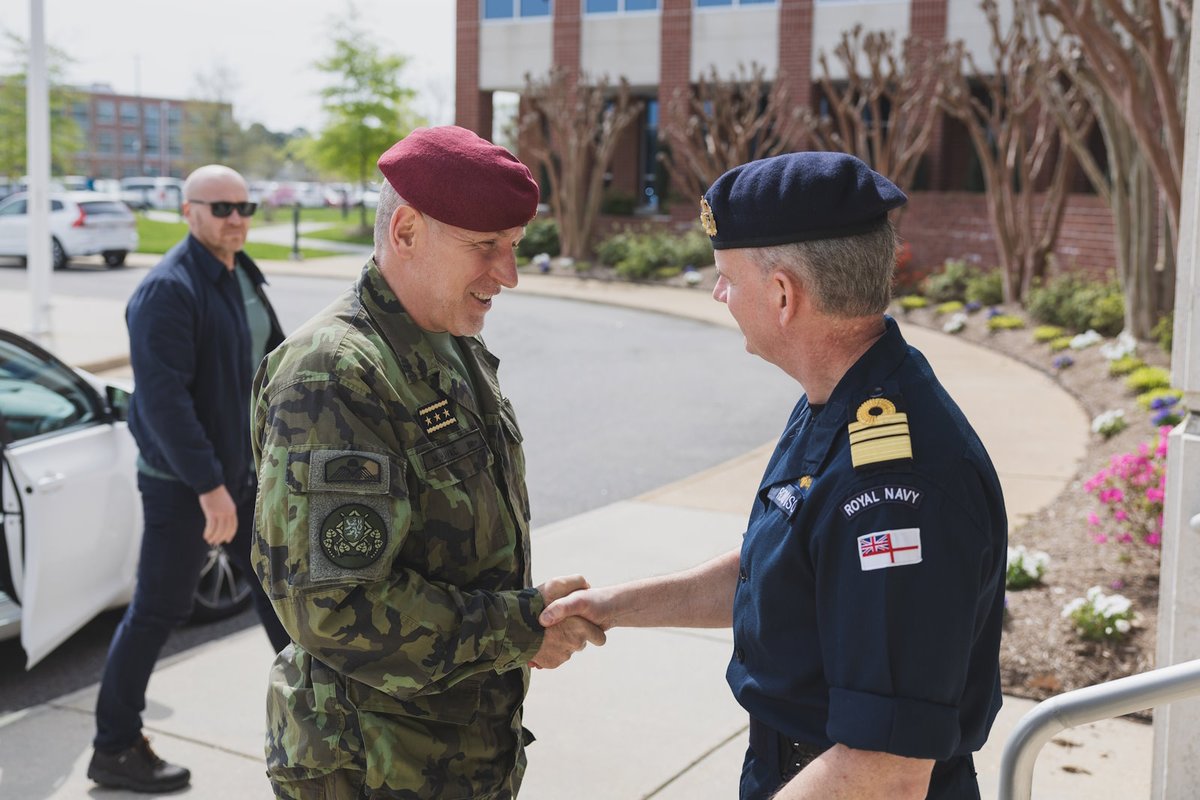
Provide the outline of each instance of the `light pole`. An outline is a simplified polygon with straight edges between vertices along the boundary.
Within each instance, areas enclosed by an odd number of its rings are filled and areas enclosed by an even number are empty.
[[[43,0],[30,0],[29,64],[26,95],[27,103],[27,155],[28,193],[27,212],[29,221],[27,251],[27,271],[31,301],[31,338],[46,346],[51,335],[50,301],[51,248],[49,222],[50,137],[48,83]]]
[[[1193,24],[1191,34],[1183,182],[1185,190],[1181,205],[1172,354],[1172,385],[1182,390],[1186,417],[1169,435],[1158,622],[1157,666],[1162,667],[1200,658],[1200,566],[1200,336],[1200,194],[1197,138],[1200,134],[1200,24]],[[1200,697],[1157,708],[1154,714],[1154,747],[1151,796],[1157,800],[1193,796],[1200,783]]]

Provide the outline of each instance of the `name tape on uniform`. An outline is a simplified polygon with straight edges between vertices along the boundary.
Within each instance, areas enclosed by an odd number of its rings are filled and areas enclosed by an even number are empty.
[[[883,503],[895,503],[907,505],[915,509],[919,507],[923,498],[923,492],[913,487],[901,485],[882,485],[856,493],[844,499],[841,506],[841,511],[846,519],[850,519],[861,511]]]

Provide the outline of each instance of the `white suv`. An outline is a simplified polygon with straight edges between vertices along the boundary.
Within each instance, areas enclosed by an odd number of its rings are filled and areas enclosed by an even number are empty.
[[[123,202],[95,192],[50,193],[51,207],[49,219],[53,265],[55,269],[64,269],[73,256],[100,254],[109,268],[124,264],[127,253],[137,249],[138,239],[135,216]],[[29,217],[27,211],[27,193],[17,193],[0,202],[0,256],[27,258]]]

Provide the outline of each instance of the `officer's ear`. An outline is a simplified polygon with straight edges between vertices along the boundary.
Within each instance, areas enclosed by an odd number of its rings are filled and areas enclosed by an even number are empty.
[[[393,212],[388,231],[390,246],[402,257],[411,257],[421,233],[423,219],[416,209],[407,205],[401,205]]]
[[[798,313],[804,289],[797,276],[792,271],[780,268],[773,271],[770,276],[771,286],[770,297],[773,305],[773,309],[777,316],[780,327],[786,327]]]

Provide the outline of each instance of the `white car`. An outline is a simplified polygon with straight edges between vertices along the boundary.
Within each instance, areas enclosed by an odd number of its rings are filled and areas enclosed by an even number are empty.
[[[52,260],[55,269],[64,269],[73,256],[101,254],[107,266],[116,267],[124,264],[128,252],[136,250],[139,243],[135,216],[123,202],[96,192],[66,192],[50,194],[51,206],[49,220]],[[21,192],[0,201],[0,256],[27,258],[28,252],[28,230],[29,222],[27,193]]]
[[[120,198],[132,208],[141,210],[148,209],[179,211],[183,201],[183,192],[184,182],[176,177],[128,177],[120,179]]]
[[[20,635],[29,669],[102,610],[127,603],[133,594],[142,526],[142,510],[136,482],[136,446],[125,420],[129,391],[72,368],[24,338],[0,328],[0,578],[0,640]],[[217,619],[242,610],[251,600],[249,587],[219,547],[212,552],[196,596],[193,619]]]

